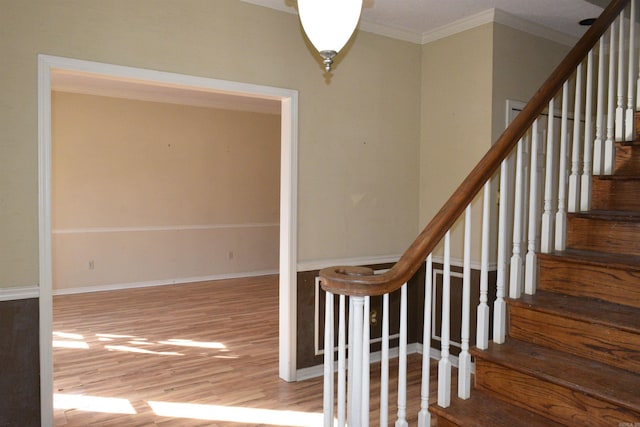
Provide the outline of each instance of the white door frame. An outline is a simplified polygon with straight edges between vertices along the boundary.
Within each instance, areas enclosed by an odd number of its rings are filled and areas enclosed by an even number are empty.
[[[51,71],[59,70],[96,74],[111,78],[135,80],[161,84],[168,84],[219,92],[276,100],[281,101],[281,164],[280,187],[280,245],[279,278],[279,376],[286,381],[296,381],[296,298],[297,232],[297,162],[298,104],[298,92],[293,90],[192,76],[46,55],[38,55],[38,143],[39,219],[39,297],[41,420],[41,426],[53,426],[53,363],[52,340],[52,316],[51,175]]]

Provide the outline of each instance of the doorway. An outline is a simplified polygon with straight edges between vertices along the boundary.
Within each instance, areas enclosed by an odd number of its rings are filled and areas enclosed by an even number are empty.
[[[296,272],[297,250],[296,244],[297,210],[297,91],[285,89],[128,67],[45,55],[39,55],[38,67],[39,217],[40,333],[41,425],[53,425],[52,284],[52,244],[51,240],[52,224],[51,184],[51,104],[52,74],[56,72],[74,73],[86,76],[97,76],[109,80],[136,82],[163,87],[185,88],[227,95],[279,101],[281,106],[280,192],[279,305],[279,376],[286,381],[295,381],[296,363]]]

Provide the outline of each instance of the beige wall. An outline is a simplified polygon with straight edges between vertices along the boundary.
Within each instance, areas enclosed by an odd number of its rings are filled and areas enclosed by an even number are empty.
[[[507,99],[525,102],[529,100],[569,51],[570,47],[545,39],[528,34],[500,24],[494,24],[493,51],[493,92],[492,141],[496,140],[505,128],[505,107]]]
[[[84,286],[183,279],[234,273],[247,273],[278,269],[278,259],[280,152],[280,115],[234,111],[66,93],[54,92],[52,96],[52,196],[54,288],[75,288]]]
[[[416,235],[420,120],[420,49],[418,45],[360,32],[338,62],[332,77],[327,82],[314,52],[305,42],[296,16],[232,0],[146,0],[20,1],[0,0],[0,51],[4,57],[0,63],[0,132],[0,287],[31,286],[38,284],[37,91],[37,57],[39,53],[294,89],[299,91],[298,253],[300,261],[327,258],[355,257],[400,253]]]
[[[420,206],[419,219],[421,228],[429,222],[490,146],[493,87],[492,77],[493,37],[493,24],[487,24],[423,45],[422,96],[423,101],[421,127],[420,176]],[[452,256],[462,258],[460,229],[452,237]],[[473,235],[479,236],[480,224],[478,213],[481,202],[474,209]]]
[[[507,99],[525,101],[531,97],[569,50],[567,46],[496,23],[491,23],[424,45],[422,61],[422,101],[420,172],[420,227],[426,225],[446,200],[505,129],[505,108]],[[473,238],[472,258],[476,261],[480,259],[481,194],[474,203],[472,228]],[[452,256],[462,258],[462,224],[457,224],[452,235]],[[492,227],[495,232],[496,204],[492,203]]]

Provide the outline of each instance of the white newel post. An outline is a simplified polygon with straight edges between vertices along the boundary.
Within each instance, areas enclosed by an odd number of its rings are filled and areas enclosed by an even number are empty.
[[[389,395],[388,391],[389,387],[389,294],[387,293],[383,295],[383,309],[382,326],[381,371],[380,409],[380,426],[388,426],[388,403]]]
[[[369,427],[370,397],[370,297],[366,296],[364,299],[364,308],[362,350],[362,395],[360,412],[361,410],[361,422],[362,427]]]
[[[325,329],[324,334],[325,338],[324,345],[324,403],[323,407],[324,413],[324,426],[329,427],[333,426],[334,410],[334,350],[334,307],[333,294],[326,291],[325,308]]]
[[[398,417],[395,424],[395,427],[408,427],[406,416],[406,403],[407,373],[406,369],[407,365],[407,282],[401,288],[400,318],[399,357],[398,390]]]
[[[338,427],[344,427],[346,422],[346,405],[347,401],[346,390],[346,325],[346,295],[340,295],[339,300],[339,310],[338,343],[338,391],[337,396]]]
[[[432,292],[433,281],[432,256],[433,255],[429,254],[426,261],[425,276],[423,323],[423,344],[422,367],[421,390],[421,398],[420,411],[418,417],[418,427],[431,427],[431,417],[428,409],[429,405],[430,373],[431,326]],[[381,423],[381,426],[388,425]]]
[[[445,408],[450,405],[451,389],[451,365],[449,347],[450,349],[450,306],[451,302],[450,295],[450,230],[445,234],[444,247],[444,261],[442,307],[441,336],[441,358],[439,362],[438,379],[438,405]]]
[[[363,347],[364,302],[364,297],[360,296],[350,296],[352,310],[349,314],[350,320],[353,319],[353,335],[350,335],[350,343],[349,341],[350,350],[349,354],[350,364],[355,368],[351,371],[349,388],[351,392],[350,400],[348,402],[348,424],[352,426],[362,426],[361,416],[362,398],[362,369],[357,367],[357,361],[362,361]],[[353,358],[353,364],[350,362]]]

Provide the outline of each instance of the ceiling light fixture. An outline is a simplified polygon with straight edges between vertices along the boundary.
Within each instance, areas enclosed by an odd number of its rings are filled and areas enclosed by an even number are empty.
[[[302,26],[307,36],[324,60],[325,70],[330,71],[334,58],[351,37],[358,23],[362,7],[362,0],[298,0],[298,10]]]

